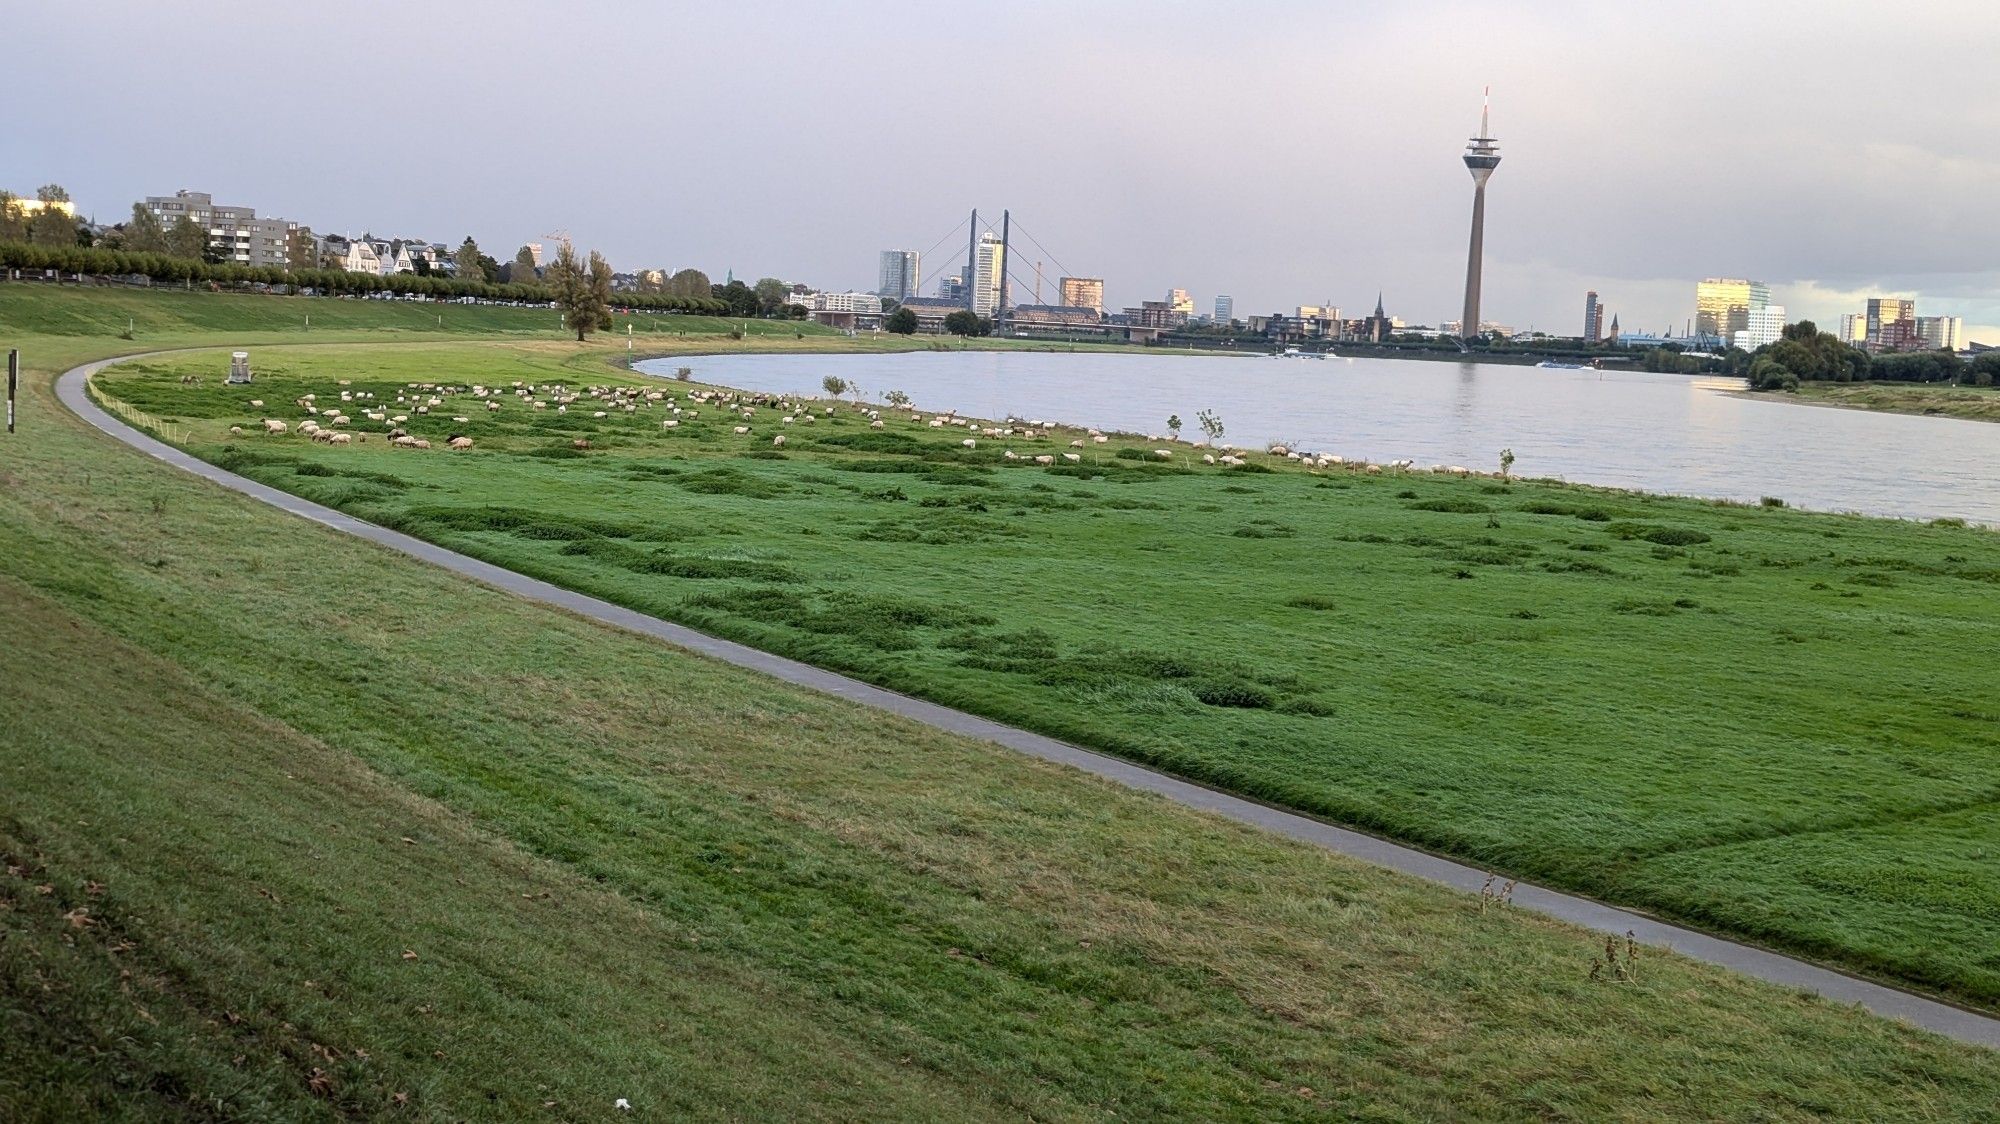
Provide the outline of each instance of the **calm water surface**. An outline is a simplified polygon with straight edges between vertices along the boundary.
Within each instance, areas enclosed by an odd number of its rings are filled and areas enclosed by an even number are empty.
[[[732,355],[649,360],[638,369],[661,376],[690,365],[700,381],[762,391],[819,395],[822,377],[833,374],[861,387],[868,401],[899,388],[920,407],[995,419],[1013,416],[1160,434],[1170,413],[1185,419],[1184,437],[1199,434],[1195,413],[1212,408],[1228,428],[1222,440],[1249,448],[1279,440],[1348,457],[1496,469],[1502,447],[1515,450],[1515,473],[1667,493],[1753,501],[1768,494],[1804,508],[1918,518],[1951,516],[2000,525],[2000,424],[1826,408],[1733,396],[1739,381],[1652,374],[1383,359],[1284,360],[1271,358],[965,351],[867,355]]]

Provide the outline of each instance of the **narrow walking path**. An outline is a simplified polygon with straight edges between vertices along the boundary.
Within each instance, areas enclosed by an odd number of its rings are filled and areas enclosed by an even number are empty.
[[[1109,756],[895,692],[677,625],[499,567],[361,520],[219,468],[124,424],[88,399],[86,379],[108,365],[165,353],[155,352],[86,364],[62,374],[56,387],[61,402],[96,428],[159,460],[289,512],[512,593],[795,684],[920,722],[937,729],[988,741],[1283,836],[1467,892],[1477,892],[1489,881],[1487,872],[1379,838],[1221,792]],[[1621,936],[1630,931],[1641,943],[1866,1009],[1963,1042],[2000,1048],[2000,1019],[1782,955],[1525,882],[1514,889],[1514,905],[1599,932]]]

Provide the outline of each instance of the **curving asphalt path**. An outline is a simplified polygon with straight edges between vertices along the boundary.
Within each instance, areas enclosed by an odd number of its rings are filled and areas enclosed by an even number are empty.
[[[153,352],[90,363],[60,375],[56,391],[63,404],[102,432],[161,461],[286,511],[508,592],[798,685],[907,718],[940,730],[988,741],[1276,834],[1470,893],[1488,884],[1488,872],[1372,836],[1219,791],[1047,737],[877,687],[829,671],[706,634],[544,582],[359,519],[221,469],[123,423],[88,399],[87,378],[111,364],[165,354]],[[2000,1019],[1772,952],[1536,885],[1518,883],[1512,896],[1514,905],[1612,936],[1631,933],[1642,943],[1867,1010],[1966,1043],[2000,1048]]]

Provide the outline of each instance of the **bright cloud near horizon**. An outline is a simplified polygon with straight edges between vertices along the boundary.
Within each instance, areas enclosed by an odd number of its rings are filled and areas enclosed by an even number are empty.
[[[14,109],[0,128],[0,189],[64,183],[85,213],[112,222],[142,196],[190,188],[329,231],[457,241],[469,233],[496,258],[560,229],[627,269],[688,267],[837,288],[873,288],[878,250],[942,246],[923,263],[927,275],[963,261],[965,213],[1016,216],[1016,276],[1098,275],[1119,307],[1186,287],[1201,310],[1228,292],[1239,316],[1329,301],[1358,316],[1381,294],[1389,312],[1417,324],[1453,319],[1461,296],[1472,184],[1459,159],[1488,84],[1503,162],[1489,190],[1484,301],[1487,317],[1519,327],[1580,331],[1584,290],[1595,288],[1626,329],[1683,330],[1702,276],[1765,279],[1791,314],[1830,323],[1871,295],[1916,295],[1922,314],[1964,315],[1971,337],[2000,344],[2000,76],[2000,20],[1979,0],[1915,0],[1894,6],[1765,1],[1170,5],[1136,3],[717,5],[468,3],[78,3],[9,12]]]

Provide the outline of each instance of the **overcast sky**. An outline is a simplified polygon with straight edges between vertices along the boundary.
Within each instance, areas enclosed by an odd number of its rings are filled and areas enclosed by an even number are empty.
[[[1626,328],[1682,330],[1701,276],[1750,276],[1768,281],[1791,313],[1832,321],[1870,295],[1918,295],[1921,313],[1965,315],[1974,337],[2000,343],[2000,21],[1990,0],[1828,2],[1254,3],[784,4],[114,3],[16,5],[7,14],[9,110],[0,121],[0,186],[20,192],[57,180],[98,219],[118,219],[138,197],[192,187],[327,231],[477,241],[496,257],[560,228],[625,269],[656,266],[872,289],[879,249],[932,247],[978,206],[984,219],[1009,207],[1047,253],[1017,237],[1015,272],[1103,276],[1113,306],[1188,288],[1204,311],[1217,292],[1233,293],[1238,316],[1330,300],[1356,316],[1375,303],[1413,323],[1454,318],[1461,293],[1472,184],[1458,159],[1490,82],[1503,162],[1490,187],[1484,311],[1505,324],[1578,332],[1585,288],[1596,288]],[[927,274],[964,259],[963,231],[923,263]]]

